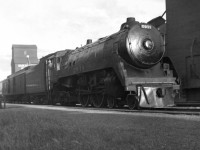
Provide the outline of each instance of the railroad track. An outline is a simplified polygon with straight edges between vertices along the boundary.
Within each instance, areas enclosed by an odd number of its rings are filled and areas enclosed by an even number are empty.
[[[34,108],[49,109],[59,110],[68,111],[77,111],[95,113],[101,112],[112,113],[149,113],[154,114],[159,113],[175,115],[193,115],[200,116],[200,107],[175,107],[157,108],[141,108],[137,110],[131,110],[127,108],[129,107],[119,108],[110,109],[108,108],[98,108],[90,107],[84,108],[86,107],[82,107],[79,105],[74,106],[76,107],[69,106],[51,105],[42,105],[24,104],[7,104],[7,105],[12,107],[14,106],[18,106]]]
[[[178,114],[182,115],[180,114],[191,115],[199,115],[200,117],[200,107],[174,107],[158,108],[141,108],[137,110],[131,110],[125,107],[123,108],[116,108],[112,109],[106,108],[99,108],[89,107],[85,108],[80,106],[75,106],[77,107],[71,107],[69,108],[85,109],[93,110],[104,111],[108,111],[113,112],[111,111],[115,112],[114,111],[120,112],[135,113],[133,112],[142,113],[161,113],[170,114],[174,114],[178,115]]]

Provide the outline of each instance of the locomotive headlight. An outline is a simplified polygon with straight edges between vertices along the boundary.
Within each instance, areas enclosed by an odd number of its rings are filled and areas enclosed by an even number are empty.
[[[166,93],[164,92],[166,92],[164,88],[159,88],[156,90],[156,94],[158,98],[163,98],[164,97]]]
[[[154,46],[154,45],[153,41],[149,39],[145,39],[143,42],[143,46],[145,50],[152,50]]]

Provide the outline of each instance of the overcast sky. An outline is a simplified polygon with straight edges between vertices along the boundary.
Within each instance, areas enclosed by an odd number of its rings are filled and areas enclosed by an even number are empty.
[[[125,22],[127,17],[135,17],[138,22],[147,22],[153,18],[161,15],[165,10],[165,0],[0,0],[0,57],[1,55],[0,64],[0,81],[6,78],[11,72],[11,50],[12,44],[36,44],[38,48],[38,58],[55,51],[69,48],[73,49],[85,44],[87,39],[92,39],[94,41],[101,37],[109,35],[118,31],[122,23]]]

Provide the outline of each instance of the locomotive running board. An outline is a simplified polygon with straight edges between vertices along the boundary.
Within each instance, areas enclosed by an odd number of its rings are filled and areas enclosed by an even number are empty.
[[[175,78],[168,77],[158,78],[160,77],[156,78],[138,78],[140,77],[133,78],[127,77],[125,80],[125,90],[128,91],[136,91],[136,86],[139,85],[143,85],[145,87],[171,87],[175,86]]]

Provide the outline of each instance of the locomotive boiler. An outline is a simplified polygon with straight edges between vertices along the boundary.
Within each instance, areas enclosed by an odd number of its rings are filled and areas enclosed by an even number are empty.
[[[80,104],[84,107],[91,106],[99,108],[102,107],[108,107],[110,108],[127,106],[131,109],[136,109],[140,107],[165,107],[174,105],[174,101],[178,96],[179,87],[177,73],[172,63],[169,58],[164,57],[165,47],[162,36],[156,28],[152,25],[138,22],[133,18],[127,18],[127,21],[121,25],[120,30],[112,35],[101,38],[95,42],[88,40],[85,46],[71,50],[58,51],[41,58],[39,64],[34,66],[30,66],[7,77],[7,78],[3,83],[3,94],[6,99],[11,102],[34,103],[42,103],[68,105],[73,105]]]
[[[179,90],[179,86],[177,83],[177,78],[174,67],[169,58],[163,58],[165,50],[163,39],[158,30],[153,25],[138,22],[133,18],[127,18],[127,21],[121,25],[120,31],[109,36],[104,37],[93,43],[89,39],[85,46],[76,49],[72,51],[68,51],[63,57],[51,57],[46,61],[55,62],[54,67],[50,67],[48,72],[49,86],[49,91],[51,94],[51,99],[53,103],[59,102],[64,105],[72,105],[78,102],[83,106],[86,107],[90,105],[96,107],[104,107],[106,106],[110,108],[116,107],[121,107],[127,104],[130,109],[134,109],[140,107],[164,107],[174,105],[174,100],[177,95],[177,91]]]

